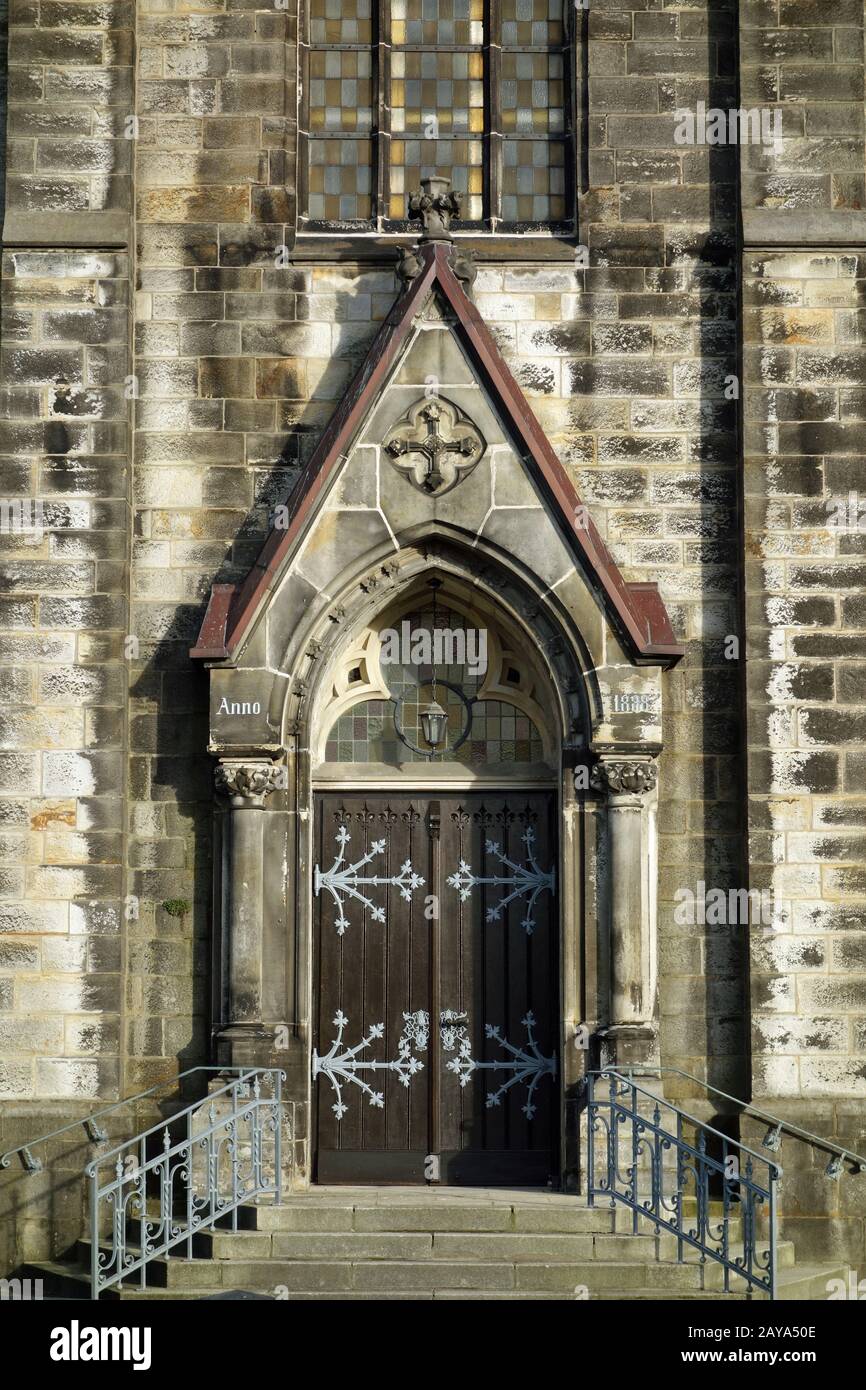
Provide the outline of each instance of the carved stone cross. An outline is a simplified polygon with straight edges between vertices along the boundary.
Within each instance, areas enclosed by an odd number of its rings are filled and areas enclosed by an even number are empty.
[[[397,424],[384,447],[395,467],[423,492],[439,495],[447,492],[472,471],[485,451],[485,442],[475,425],[452,403],[436,397],[416,402]]]

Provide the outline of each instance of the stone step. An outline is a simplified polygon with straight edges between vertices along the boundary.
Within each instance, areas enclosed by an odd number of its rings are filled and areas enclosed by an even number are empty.
[[[424,1290],[323,1290],[298,1289],[281,1296],[281,1301],[435,1301],[560,1301],[579,1302],[651,1300],[660,1301],[718,1302],[720,1295],[714,1291],[698,1289],[660,1289],[655,1285],[626,1289],[604,1289],[579,1299],[572,1292],[526,1289],[455,1289],[447,1287]],[[130,1285],[120,1290],[110,1290],[101,1296],[105,1301],[160,1302],[247,1299],[259,1301],[267,1299],[269,1295],[248,1291],[235,1284],[219,1290],[207,1287],[189,1287],[173,1290],[154,1288],[141,1289]],[[89,1296],[83,1277],[78,1285],[78,1292],[67,1297],[85,1299]],[[725,1301],[746,1301],[748,1296],[741,1293],[732,1293],[724,1296]]]
[[[843,1279],[847,1284],[849,1268],[845,1265],[834,1266],[795,1264],[793,1268],[780,1270],[778,1278],[777,1297],[784,1301],[812,1300],[817,1301],[828,1299],[830,1291],[828,1285],[831,1280]]]
[[[430,1260],[326,1261],[171,1260],[166,1284],[155,1281],[156,1267],[148,1267],[148,1287],[143,1291],[134,1275],[123,1288],[106,1290],[104,1298],[202,1299],[242,1292],[250,1297],[295,1298],[537,1298],[585,1300],[764,1298],[733,1279],[730,1294],[721,1293],[723,1272],[719,1266],[631,1260],[533,1262]],[[786,1267],[780,1270],[777,1295],[780,1300],[826,1299],[829,1280],[848,1277],[845,1266]],[[25,1275],[44,1278],[47,1291],[63,1298],[88,1298],[88,1266],[43,1261],[25,1267]]]
[[[359,1232],[396,1231],[456,1232],[599,1233],[630,1229],[631,1217],[624,1208],[586,1207],[579,1196],[560,1203],[519,1206],[455,1203],[401,1204],[335,1204],[289,1198],[282,1206],[262,1205],[251,1209],[254,1226],[257,1231],[320,1232],[354,1231]]]
[[[516,1290],[455,1290],[446,1288],[423,1291],[336,1291],[325,1294],[317,1291],[300,1290],[290,1293],[289,1301],[376,1301],[497,1301],[584,1301],[567,1294],[524,1289]],[[699,1290],[673,1290],[660,1292],[656,1287],[623,1291],[603,1291],[587,1301],[659,1300],[668,1301],[719,1301],[718,1293]],[[122,1301],[197,1300],[258,1296],[244,1295],[242,1291],[226,1291],[219,1296],[207,1289],[186,1291],[172,1294],[161,1289],[143,1294],[135,1290],[124,1290],[121,1295]],[[746,1295],[730,1294],[725,1296],[725,1301],[746,1301]]]
[[[319,1288],[322,1292],[354,1288],[424,1288],[447,1286],[484,1288],[533,1287],[571,1290],[606,1287],[611,1277],[623,1289],[641,1283],[649,1270],[655,1287],[723,1290],[724,1270],[714,1262],[703,1267],[696,1261],[655,1261],[652,1247],[632,1245],[623,1258],[623,1248],[607,1249],[588,1257],[559,1248],[551,1259],[527,1250],[520,1254],[490,1250],[479,1260],[477,1250],[429,1250],[422,1253],[404,1246],[399,1252],[388,1241],[373,1254],[310,1250],[288,1258],[276,1256],[260,1259],[251,1256],[220,1260],[157,1260],[148,1265],[148,1285],[155,1289],[178,1290],[191,1286],[212,1288],[241,1287],[273,1294],[276,1289]],[[140,1277],[133,1273],[129,1281],[134,1285]],[[732,1274],[731,1285],[735,1289],[739,1281]],[[79,1267],[86,1271],[90,1266],[82,1261]]]
[[[553,1263],[604,1260],[639,1262],[655,1259],[677,1261],[677,1237],[666,1233],[656,1236],[647,1224],[637,1235],[621,1233],[456,1232],[382,1232],[198,1232],[193,1237],[193,1254],[202,1261],[299,1260],[343,1260],[351,1263],[384,1260],[456,1259]],[[171,1266],[187,1252],[183,1243],[175,1247],[177,1254],[151,1261],[155,1284],[171,1284]],[[777,1266],[789,1268],[794,1264],[794,1245],[787,1240],[777,1244]],[[77,1261],[89,1267],[91,1243],[87,1238],[76,1245]],[[685,1244],[682,1259],[689,1264],[700,1263],[700,1252]],[[707,1269],[722,1276],[722,1266],[708,1260]],[[742,1248],[731,1242],[731,1257],[742,1255]],[[138,1256],[139,1248],[129,1245],[126,1252]],[[103,1243],[100,1248],[109,1254],[109,1247]]]

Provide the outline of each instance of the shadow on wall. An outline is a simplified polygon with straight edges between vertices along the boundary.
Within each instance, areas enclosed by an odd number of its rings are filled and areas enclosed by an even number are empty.
[[[6,146],[8,87],[8,0],[0,0],[0,229],[2,229],[5,213]]]
[[[675,923],[673,891],[682,887],[697,899],[701,882],[726,894],[749,886],[744,808],[745,748],[742,663],[726,655],[726,637],[743,641],[740,588],[742,575],[738,400],[724,394],[739,377],[739,147],[693,143],[634,149],[593,148],[601,179],[585,201],[592,289],[618,294],[623,282],[643,291],[643,305],[619,311],[624,334],[637,316],[652,324],[652,349],[634,352],[632,389],[616,347],[581,364],[579,380],[584,395],[629,397],[630,436],[613,439],[621,453],[610,453],[628,476],[615,502],[628,506],[643,495],[666,519],[654,560],[647,546],[646,579],[662,579],[680,625],[692,614],[685,661],[665,677],[664,752],[661,765],[659,937],[674,967],[661,972],[660,999],[663,1059],[746,1099],[750,1093],[748,926]],[[706,44],[692,71],[669,74],[646,38],[642,57],[658,83],[659,120],[679,110],[737,109],[736,7],[732,0],[707,0],[706,37],[687,45],[693,54]],[[665,11],[665,20],[677,34],[683,12]],[[689,1087],[675,1094],[704,1099],[703,1089]],[[625,280],[641,269],[644,284]],[[602,138],[615,142],[618,126]],[[640,470],[650,478],[645,494]]]
[[[353,376],[380,324],[371,322],[366,336],[352,333],[342,349],[338,347],[317,388],[316,400],[282,400],[278,421],[280,436],[269,457],[252,457],[253,503],[244,516],[237,509],[238,485],[233,475],[226,493],[207,495],[207,508],[225,510],[235,529],[226,534],[224,557],[218,568],[202,573],[197,602],[180,601],[141,663],[132,665],[130,735],[132,827],[128,892],[138,901],[139,918],[128,923],[130,992],[126,1089],[130,1093],[149,1086],[165,1072],[165,1059],[176,1057],[180,1068],[211,1061],[213,927],[218,918],[213,902],[213,759],[207,751],[209,730],[209,680],[207,672],[187,655],[196,640],[212,583],[240,583],[254,563],[269,528],[272,511],[291,496],[317,440],[339,402],[346,375]],[[271,265],[271,249],[230,243],[221,248],[221,265],[247,264],[258,258]],[[284,274],[306,280],[310,272],[288,269]]]
[[[719,821],[705,823],[705,882],[729,891],[749,887],[746,785],[746,750],[743,597],[742,441],[740,432],[742,371],[738,325],[740,313],[740,151],[737,145],[707,145],[707,176],[710,192],[710,227],[701,244],[684,241],[683,252],[696,257],[694,272],[701,298],[699,330],[701,425],[696,462],[706,474],[701,483],[702,541],[701,562],[712,582],[717,576],[730,598],[732,622],[727,635],[715,634],[703,644],[701,681],[704,749],[714,765],[718,785],[706,791]],[[707,1082],[746,1100],[751,1096],[749,954],[749,925],[705,926],[706,1054]],[[737,7],[728,0],[710,0],[708,8],[710,43],[707,107],[728,110],[739,108],[738,65],[721,59],[722,52],[736,53]],[[739,639],[740,660],[725,659],[725,639],[729,635]],[[740,384],[740,400],[725,400],[725,383],[734,379]]]

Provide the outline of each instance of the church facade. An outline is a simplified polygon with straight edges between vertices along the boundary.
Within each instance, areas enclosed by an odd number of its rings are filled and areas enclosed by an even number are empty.
[[[291,1183],[561,1186],[579,1192],[585,1175],[584,1076],[604,1065],[663,1070],[665,1095],[689,1112],[737,1125],[735,1097],[855,1154],[866,1149],[866,175],[862,0],[588,0],[276,0],[11,0],[3,241],[0,841],[0,1150],[204,1065],[281,1067],[289,1112]],[[782,1225],[804,1251],[866,1264],[866,1205],[852,1173],[825,1179],[815,1145],[786,1137]],[[18,1172],[0,1176],[4,1259],[43,1255],[78,1229],[82,1144],[61,1148],[21,1201]],[[767,1127],[744,1113],[737,1133],[758,1144]]]

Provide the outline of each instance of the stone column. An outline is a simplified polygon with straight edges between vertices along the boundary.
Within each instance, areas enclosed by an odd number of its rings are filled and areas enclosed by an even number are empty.
[[[222,1060],[242,1063],[257,1061],[257,1046],[266,1034],[262,1021],[263,974],[264,826],[266,797],[279,785],[280,768],[269,760],[222,760],[215,769],[216,793],[229,798],[228,834],[224,837],[222,911],[221,996],[222,1012],[218,1036]]]
[[[608,1036],[613,1044],[611,1061],[648,1061],[654,1050],[657,976],[655,889],[657,867],[654,809],[649,796],[657,784],[657,766],[651,756],[601,755],[589,776],[592,789],[606,794],[609,923],[610,1007]]]

